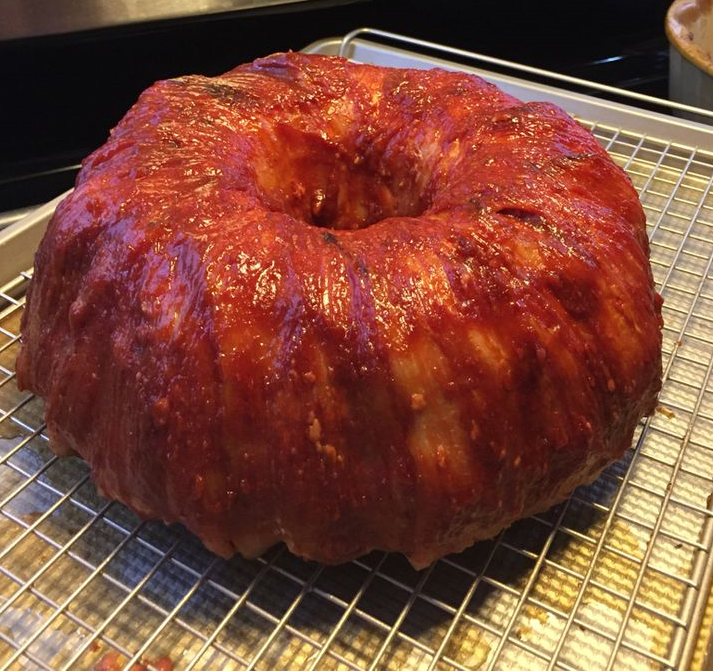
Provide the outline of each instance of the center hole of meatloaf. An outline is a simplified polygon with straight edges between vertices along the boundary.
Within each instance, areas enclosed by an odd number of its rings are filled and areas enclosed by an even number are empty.
[[[264,202],[271,210],[285,213],[314,226],[337,230],[362,229],[389,217],[404,216],[411,217],[420,215],[427,209],[428,203],[414,161],[395,152],[386,153],[368,145],[358,150],[355,143],[330,141],[317,134],[300,131],[285,125],[271,128],[270,137],[261,142],[261,153],[255,164],[257,181]]]

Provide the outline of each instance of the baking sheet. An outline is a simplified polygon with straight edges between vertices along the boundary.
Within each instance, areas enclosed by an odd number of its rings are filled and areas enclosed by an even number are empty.
[[[710,497],[713,492],[713,217],[711,129],[680,121],[555,90],[558,102],[581,119],[632,178],[647,213],[654,277],[665,299],[664,358],[665,380],[658,411],[639,427],[633,448],[590,486],[579,488],[569,501],[537,517],[517,523],[497,537],[416,573],[400,556],[375,553],[336,569],[301,561],[279,546],[257,561],[216,559],[180,527],[141,522],[122,506],[99,498],[89,480],[87,466],[75,458],[59,459],[49,451],[42,421],[42,401],[17,390],[14,374],[24,293],[30,280],[32,250],[53,209],[53,204],[0,234],[0,371],[0,668],[88,668],[114,651],[156,667],[166,657],[176,668],[465,669],[684,668],[690,662],[701,665],[704,645],[698,634],[710,589],[713,528]],[[358,39],[349,43],[353,58],[384,64],[431,66],[435,59]],[[489,74],[504,87],[523,86],[540,99],[552,99],[554,89]],[[341,44],[327,39],[307,50],[331,52]]]

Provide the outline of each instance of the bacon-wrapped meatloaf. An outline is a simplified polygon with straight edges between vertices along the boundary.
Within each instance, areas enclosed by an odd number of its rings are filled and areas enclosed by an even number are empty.
[[[220,77],[191,76],[160,82],[145,91],[105,144],[85,161],[73,193],[60,204],[39,249],[23,322],[23,342],[17,366],[19,384],[44,397],[52,447],[59,453],[77,452],[91,464],[94,481],[105,495],[122,501],[145,517],[182,522],[218,554],[255,556],[280,540],[301,556],[332,563],[345,561],[375,548],[404,552],[416,568],[494,534],[515,520],[551,506],[623,454],[641,417],[654,409],[661,373],[660,299],[653,289],[643,211],[630,182],[587,131],[552,104],[522,103],[475,76],[452,72],[379,68],[321,56],[279,54],[241,66]]]

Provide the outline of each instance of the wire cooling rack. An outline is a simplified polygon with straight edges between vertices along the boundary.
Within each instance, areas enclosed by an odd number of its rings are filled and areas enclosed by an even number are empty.
[[[541,515],[517,523],[495,538],[416,573],[401,556],[374,553],[344,566],[328,567],[300,560],[278,546],[256,561],[218,559],[182,528],[141,521],[121,505],[98,497],[89,479],[87,466],[77,458],[56,458],[48,448],[41,400],[16,389],[14,364],[19,345],[19,324],[31,271],[22,272],[0,289],[0,668],[73,669],[141,664],[154,669],[471,669],[475,668],[566,669],[677,669],[700,663],[704,642],[699,634],[710,592],[713,539],[713,379],[713,152],[594,121],[582,120],[635,182],[647,214],[655,280],[664,297],[664,384],[658,411],[639,426],[633,448],[591,485],[579,488],[566,502]]]

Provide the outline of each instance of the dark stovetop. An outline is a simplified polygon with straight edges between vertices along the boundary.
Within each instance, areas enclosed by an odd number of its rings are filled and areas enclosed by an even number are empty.
[[[298,11],[256,15],[240,13],[197,20],[182,20],[69,35],[0,42],[4,94],[0,106],[0,212],[46,201],[72,185],[80,159],[104,141],[107,133],[143,90],[155,80],[193,72],[217,74],[241,62],[276,51],[301,48],[320,38],[345,34],[358,26],[369,25],[663,97],[667,95],[667,46],[662,25],[669,0],[651,0],[644,10],[639,0],[557,1],[551,3],[447,0],[369,0],[334,6],[297,6]]]

